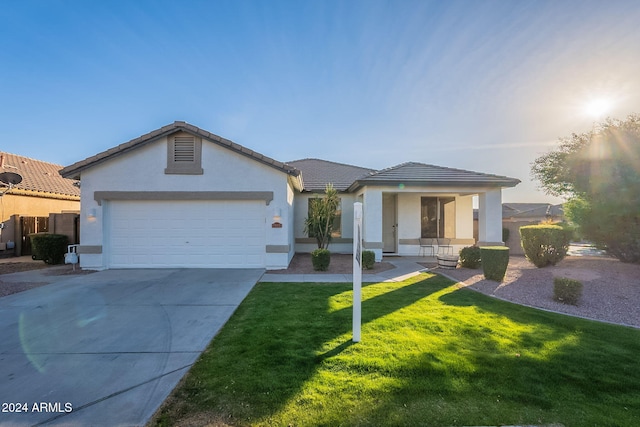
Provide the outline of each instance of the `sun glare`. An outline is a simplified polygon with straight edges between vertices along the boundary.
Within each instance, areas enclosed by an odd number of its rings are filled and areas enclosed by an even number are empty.
[[[611,110],[612,104],[611,100],[604,98],[599,98],[590,100],[585,106],[585,113],[593,117],[599,118],[606,114]]]

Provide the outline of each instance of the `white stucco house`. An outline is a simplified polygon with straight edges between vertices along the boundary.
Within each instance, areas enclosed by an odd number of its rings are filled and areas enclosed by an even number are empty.
[[[353,202],[363,202],[363,248],[375,251],[377,261],[385,254],[418,255],[420,238],[447,238],[455,251],[471,244],[499,244],[502,236],[501,188],[516,186],[520,181],[514,178],[410,162],[380,171],[317,159],[305,159],[283,163],[184,122],[175,122],[62,169],[62,177],[81,180],[81,241],[79,249],[81,267],[91,269],[160,267],[221,267],[282,269],[288,266],[295,252],[309,252],[315,248],[315,240],[303,232],[310,198],[322,193],[330,182],[340,192],[341,210],[337,229],[330,247],[331,252],[350,253],[352,246]],[[479,243],[473,237],[473,196],[479,196]]]

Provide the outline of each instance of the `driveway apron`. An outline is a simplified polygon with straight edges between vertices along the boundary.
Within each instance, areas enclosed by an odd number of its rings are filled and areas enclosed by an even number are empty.
[[[76,277],[9,296],[0,299],[0,404],[0,426],[64,425],[79,426],[143,426],[158,408],[264,273],[261,269],[163,269],[158,270],[110,270]]]

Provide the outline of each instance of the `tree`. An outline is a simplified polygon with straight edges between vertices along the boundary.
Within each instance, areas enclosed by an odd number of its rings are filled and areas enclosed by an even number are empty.
[[[612,255],[625,262],[640,263],[640,115],[631,115],[624,121],[609,119],[599,125],[589,133],[574,134],[570,137],[560,139],[559,147],[535,160],[532,165],[531,175],[540,182],[543,189],[549,194],[569,199],[567,206],[568,217],[576,224],[584,237],[603,247]]]
[[[331,240],[334,223],[340,202],[337,191],[332,184],[328,184],[325,189],[325,196],[321,198],[317,196],[310,200],[308,216],[305,220],[305,226],[304,231],[311,237],[315,237],[318,245],[318,249],[326,249]]]

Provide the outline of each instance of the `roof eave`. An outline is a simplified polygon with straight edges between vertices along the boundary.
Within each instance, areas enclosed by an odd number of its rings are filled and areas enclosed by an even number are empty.
[[[154,132],[139,137],[100,153],[66,167],[59,171],[60,175],[65,178],[80,180],[81,172],[119,156],[153,142],[181,130],[181,129],[173,127],[173,128],[154,134]]]
[[[76,195],[54,192],[42,191],[25,189],[15,188],[15,187],[3,195],[12,196],[22,196],[43,198],[61,200],[80,201],[80,196]]]
[[[308,188],[304,188],[302,192],[307,193],[323,194],[326,193],[326,187],[325,189],[315,188],[310,189]],[[336,189],[339,194],[347,194],[351,192],[350,189]]]
[[[302,180],[302,176],[300,174],[298,175],[289,175],[288,178],[290,184],[293,188],[299,192],[303,192],[304,190],[304,185]]]
[[[509,188],[514,187],[520,183],[521,181],[517,179],[491,182],[473,181],[448,181],[444,182],[440,181],[414,181],[392,180],[364,180],[356,180],[348,189],[347,192],[352,192],[364,186],[397,186],[402,185],[406,187],[466,187],[477,188],[490,187]]]
[[[175,122],[172,124],[168,125],[88,158],[59,170],[60,175],[65,178],[80,179],[81,172],[99,164],[177,132],[182,131],[207,139],[211,142],[266,165],[272,167],[292,176],[300,176],[300,171],[294,167],[278,161],[249,149],[241,145],[184,122]]]

